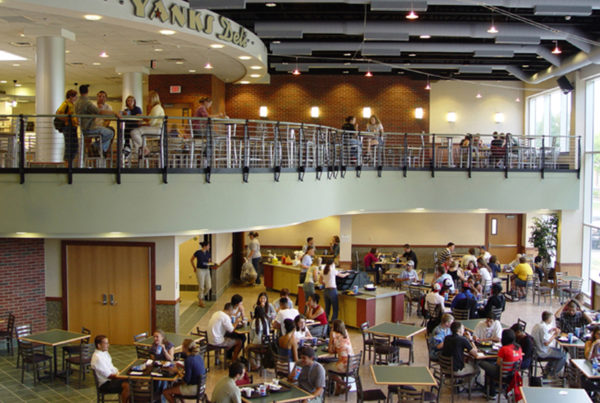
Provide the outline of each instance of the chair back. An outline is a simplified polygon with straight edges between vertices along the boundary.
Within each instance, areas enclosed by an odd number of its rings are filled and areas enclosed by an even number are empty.
[[[144,332],[134,336],[133,337],[134,342],[139,342],[143,340],[148,337],[147,333],[145,332]]]
[[[408,287],[410,299],[412,302],[416,302],[420,301],[421,296],[422,298],[423,293],[420,287],[412,286]]]
[[[443,376],[442,372],[440,368],[436,366],[431,368],[436,385],[432,386],[430,390],[430,391],[436,395],[436,402],[439,402],[439,399],[442,386],[443,382]]]
[[[372,340],[372,336],[371,333],[367,333],[366,331],[369,327],[369,323],[367,322],[365,322],[360,325],[360,328],[363,341],[363,345],[366,341],[371,340]]]
[[[151,347],[146,346],[136,345],[136,350],[137,358],[140,359],[147,359],[145,360],[151,359],[150,348]]]
[[[439,356],[439,360],[440,368],[442,375],[447,376],[453,377],[453,366],[452,357],[445,356],[440,354]]]
[[[29,361],[33,359],[34,355],[34,348],[33,344],[28,342],[24,342],[19,339],[17,339],[18,346],[20,353],[23,357],[23,361]]]
[[[570,288],[571,293],[576,293],[581,292],[583,281],[582,279],[575,279],[577,280],[572,280],[569,288]]]
[[[154,402],[153,385],[153,378],[148,379],[144,379],[134,378],[129,377],[128,381],[130,388],[130,403],[143,402]]]
[[[441,304],[435,304],[427,301],[426,305],[426,309],[429,315],[430,319],[435,319],[440,317],[443,310],[443,308]]]
[[[197,386],[198,384],[196,396],[197,401],[201,401],[204,399],[206,392],[206,381],[207,377],[206,372],[205,373],[199,376]]]
[[[90,337],[84,338],[86,339],[82,339],[81,343],[87,344],[91,342],[90,341],[91,335],[91,330],[87,328],[83,327],[81,329],[81,333],[84,334],[89,335]]]
[[[511,362],[505,362],[501,359],[499,367],[500,367],[501,371],[499,371],[499,378],[498,380],[499,390],[503,390],[503,386],[507,386],[515,375],[515,371],[516,372],[520,370],[522,360]]]
[[[424,398],[424,390],[412,390],[400,388],[398,388],[398,396],[399,402],[415,401],[422,402],[423,402]]]
[[[30,324],[24,324],[26,325],[21,325],[16,327],[15,330],[17,339],[19,339],[23,337],[28,336],[32,334],[32,325]]]
[[[455,320],[459,321],[464,320],[469,320],[470,318],[470,310],[466,309],[452,308],[452,313],[455,319]]]
[[[580,388],[581,386],[580,373],[578,369],[569,361],[565,366],[565,377],[567,381],[567,386],[570,388]],[[580,348],[576,350],[581,350]]]
[[[84,343],[80,344],[80,362],[91,362],[92,355],[95,350],[95,348],[94,344],[93,344]]]
[[[7,324],[6,331],[7,337],[11,337],[11,339],[14,332],[15,318],[11,311],[10,313],[9,311],[7,319]]]
[[[290,372],[290,362],[288,357],[282,355],[276,354],[275,357],[275,371],[276,377],[282,378],[286,378],[289,376]]]
[[[357,402],[359,403],[364,402],[364,393],[360,376],[357,376],[355,379],[356,386],[357,390]]]
[[[524,332],[526,331],[527,322],[524,321],[520,318],[518,318],[517,323],[518,324],[521,326]]]
[[[362,357],[362,349],[359,353],[352,355],[348,356],[348,360],[347,365],[346,374],[353,374],[357,373],[360,367],[360,365]]]
[[[495,320],[501,320],[502,312],[503,314],[502,308],[492,308],[492,314]]]

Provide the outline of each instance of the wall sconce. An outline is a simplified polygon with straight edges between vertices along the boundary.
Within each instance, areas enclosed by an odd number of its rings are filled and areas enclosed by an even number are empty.
[[[455,112],[448,112],[446,116],[446,118],[447,122],[452,123],[456,122],[457,116]]]
[[[423,119],[424,115],[424,111],[423,108],[419,107],[415,109],[415,118],[418,119]]]
[[[320,114],[320,111],[318,106],[312,106],[310,110],[310,116],[313,118],[318,118]]]
[[[363,107],[362,114],[363,118],[369,119],[372,114],[372,111],[370,107]]]
[[[497,123],[503,123],[505,119],[504,114],[502,113],[495,113],[494,118],[494,122]]]
[[[259,116],[262,118],[266,118],[268,115],[268,110],[267,106],[260,106],[259,109]]]

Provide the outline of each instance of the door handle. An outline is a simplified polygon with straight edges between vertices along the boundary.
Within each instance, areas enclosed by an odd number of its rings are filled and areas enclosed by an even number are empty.
[[[114,295],[112,294],[110,294],[110,304],[114,306],[115,305],[118,303],[114,300]]]
[[[107,305],[107,296],[106,294],[102,294],[102,305]]]

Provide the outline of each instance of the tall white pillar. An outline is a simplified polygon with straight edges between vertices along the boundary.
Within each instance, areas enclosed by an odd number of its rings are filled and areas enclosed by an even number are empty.
[[[347,265],[351,264],[352,258],[352,215],[340,215],[340,255],[339,257],[340,263],[346,263]]]
[[[116,71],[122,74],[122,109],[126,108],[125,107],[126,98],[131,95],[135,97],[137,105],[141,108],[143,113],[145,113],[143,99],[143,74],[148,74],[149,70],[147,68],[139,66],[134,66],[132,67],[129,66],[125,67],[117,67]]]
[[[65,38],[58,36],[39,36],[36,40],[36,114],[41,115],[54,114],[65,98]],[[64,144],[64,136],[53,128],[52,118],[38,118],[36,122],[36,147],[35,160],[39,162],[63,162]]]

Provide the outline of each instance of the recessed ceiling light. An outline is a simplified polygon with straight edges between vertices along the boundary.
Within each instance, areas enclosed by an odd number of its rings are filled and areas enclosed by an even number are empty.
[[[415,10],[410,10],[410,12],[406,15],[406,19],[413,20],[415,20],[419,18],[419,16],[413,11]]]
[[[244,56],[239,56],[239,59],[242,60],[250,60],[251,58],[251,56],[243,55]]]
[[[161,52],[164,50],[161,48],[155,48],[154,51],[157,52]]]
[[[344,56],[348,57],[352,55],[351,53],[344,53]]]
[[[401,75],[405,73],[403,71],[399,71],[398,70],[397,74]]]
[[[224,48],[224,45],[220,44],[211,44],[210,47],[214,49],[219,49]]]
[[[245,80],[244,81],[240,81],[240,84],[249,84],[250,82]]]
[[[262,75],[258,74],[251,74],[250,77],[253,78],[258,78]]]
[[[70,50],[65,50],[65,53],[68,54],[70,53]]]
[[[423,211],[426,209],[421,207],[420,207],[415,209],[417,211]]]
[[[262,69],[262,66],[254,65],[249,67],[251,68],[250,69],[254,70],[258,70]]]
[[[278,40],[274,40],[276,41],[272,41],[271,43],[275,44],[279,44],[282,42]]]
[[[7,81],[5,80],[0,80],[0,83],[3,84],[7,83]]]
[[[20,64],[16,63],[12,64],[13,67],[20,67]]]
[[[342,71],[343,74],[349,74],[349,71],[347,70]]]
[[[20,56],[7,52],[0,50],[0,61],[19,61],[26,60],[26,59]]]
[[[420,37],[419,35],[420,39],[429,39],[432,37],[429,35],[420,35]]]
[[[348,66],[352,64],[350,62],[346,62],[345,61],[344,65]]]
[[[207,62],[204,66],[205,69],[212,69],[213,67],[210,62]]]
[[[161,29],[163,30],[159,30],[159,33],[163,35],[167,35],[168,36],[173,35],[177,32],[176,31],[167,29]]]
[[[522,65],[522,68],[529,68],[530,66],[526,64]]]
[[[23,84],[17,83],[15,83],[15,87],[21,87],[22,85]]]
[[[103,58],[107,58],[110,56],[104,51],[100,53],[99,57]]]
[[[417,55],[415,53],[411,53],[407,55],[410,57],[414,57]]]
[[[98,66],[102,64],[98,62],[97,62],[93,62],[92,64],[96,66]]]
[[[86,20],[93,21],[97,21],[103,18],[101,17],[103,16],[92,14],[87,14],[89,15],[84,15],[84,17]]]
[[[182,61],[176,61],[176,64],[181,65],[185,63]]]
[[[268,2],[264,4],[266,5],[264,6],[269,7],[276,7],[277,4],[273,2]]]
[[[191,73],[195,73],[197,71],[195,69],[194,69],[187,70]]]

